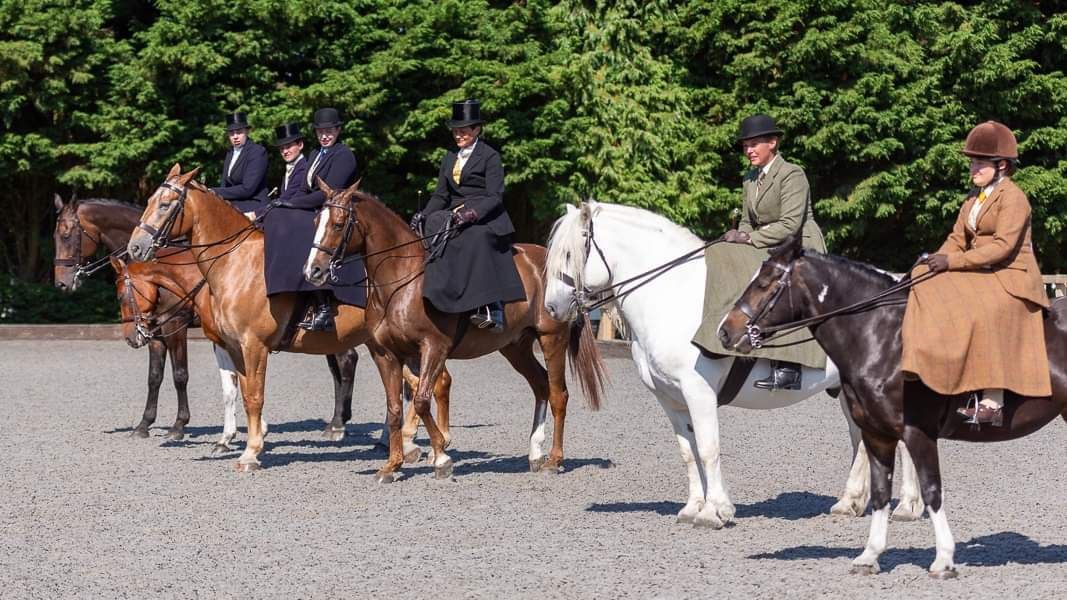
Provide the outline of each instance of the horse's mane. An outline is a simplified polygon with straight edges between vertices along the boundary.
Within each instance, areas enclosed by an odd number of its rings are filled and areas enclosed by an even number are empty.
[[[352,193],[355,202],[366,202],[378,208],[390,218],[394,220],[401,225],[404,231],[410,231],[407,225],[399,215],[373,194],[359,190],[354,190]]]
[[[805,258],[818,262],[830,263],[836,268],[841,268],[872,283],[885,287],[899,282],[901,278],[870,264],[849,259],[838,255],[824,254],[808,250],[804,254]]]
[[[549,235],[548,246],[549,250],[546,266],[546,278],[550,280],[559,278],[564,274],[573,279],[576,287],[582,287],[581,279],[587,258],[585,254],[585,241],[581,219],[583,209],[569,211],[554,223]],[[656,213],[636,207],[609,203],[591,201],[585,204],[591,213],[603,218],[613,219],[631,227],[657,232],[675,240],[690,242],[694,248],[703,242],[689,230]]]

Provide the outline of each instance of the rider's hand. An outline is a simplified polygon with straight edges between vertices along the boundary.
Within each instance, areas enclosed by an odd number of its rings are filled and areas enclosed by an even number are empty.
[[[453,213],[452,219],[455,224],[460,225],[468,224],[476,222],[478,218],[477,212],[471,208],[462,208]]]
[[[425,221],[425,216],[421,211],[415,213],[411,218],[409,222],[409,227],[413,230],[419,230],[419,229]]]
[[[930,256],[926,259],[926,263],[930,270],[934,272],[940,272],[947,271],[949,268],[948,256],[944,254],[935,254]]]
[[[725,242],[732,243],[750,243],[750,239],[748,234],[744,232],[735,229],[731,229],[724,234],[723,239]]]

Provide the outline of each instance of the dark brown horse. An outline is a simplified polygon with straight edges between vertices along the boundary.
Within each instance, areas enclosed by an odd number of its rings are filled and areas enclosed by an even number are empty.
[[[387,393],[390,434],[388,462],[376,473],[379,482],[393,482],[403,461],[402,446],[398,431],[401,418],[401,365],[407,359],[419,359],[423,378],[413,398],[414,409],[426,426],[434,452],[435,477],[450,477],[453,463],[444,452],[444,440],[430,412],[431,387],[429,383],[442,371],[446,358],[472,359],[498,350],[529,383],[535,397],[534,421],[530,439],[530,470],[556,472],[562,468],[564,424],[568,397],[564,370],[572,325],[553,320],[543,307],[544,273],[547,250],[541,246],[520,243],[514,247],[514,260],[526,291],[526,300],[506,305],[506,330],[498,334],[470,327],[468,316],[440,313],[427,304],[422,296],[425,250],[405,222],[373,196],[358,191],[358,183],[346,190],[332,190],[321,179],[318,183],[328,199],[318,218],[316,239],[304,271],[309,282],[322,285],[331,269],[330,263],[342,260],[345,254],[364,253],[369,281],[367,318],[372,337],[367,344],[378,367]],[[580,359],[572,363],[586,388],[586,395],[594,409],[600,406],[602,364],[587,326],[583,331]],[[552,447],[546,461],[539,446],[544,438],[545,401],[551,406],[554,422]],[[542,349],[547,370],[534,357],[533,344],[536,339]]]
[[[913,458],[936,536],[936,556],[929,575],[939,578],[955,577],[954,543],[944,508],[937,442],[940,438],[978,442],[1004,441],[1031,434],[1061,415],[1067,420],[1067,300],[1054,301],[1044,326],[1053,393],[1052,398],[1029,398],[1006,392],[1004,427],[970,428],[956,412],[968,399],[967,395],[945,396],[933,392],[920,381],[905,380],[900,369],[902,350],[901,329],[908,291],[884,271],[838,257],[803,251],[798,243],[788,243],[773,251],[719,329],[723,345],[747,352],[766,331],[803,319],[814,318],[813,335],[840,370],[842,388],[871,457],[871,503],[874,511],[869,539],[863,553],[853,561],[853,573],[877,573],[879,556],[886,548],[890,493],[895,447],[902,440]],[[859,302],[889,292],[873,306],[853,307]]]
[[[183,174],[175,164],[164,182],[152,195],[128,246],[129,256],[138,262],[155,259],[158,250],[177,237],[187,237],[192,249],[194,263],[211,292],[211,322],[219,343],[232,358],[238,377],[248,421],[248,443],[237,464],[238,471],[248,471],[260,468],[258,456],[263,450],[262,408],[267,361],[270,351],[279,349],[306,354],[333,354],[351,350],[369,340],[363,308],[341,304],[335,319],[336,329],[332,331],[297,330],[288,343],[284,343],[288,328],[304,305],[296,293],[267,296],[263,268],[263,235],[239,211],[195,180],[199,169]],[[436,388],[440,411],[447,412],[449,375],[436,372],[428,386]],[[392,433],[402,435],[398,423]]]
[[[57,193],[54,198],[57,220],[54,235],[55,249],[54,276],[56,288],[66,291],[76,291],[85,275],[83,269],[100,249],[113,253],[124,250],[133,231],[139,222],[143,209],[136,205],[109,199],[72,200],[66,204]],[[167,439],[181,440],[184,436],[184,429],[190,418],[187,389],[188,374],[187,327],[192,319],[184,317],[172,319],[148,339],[140,339],[136,326],[130,323],[126,340],[136,347],[147,344],[149,348],[148,392],[142,417],[130,435],[146,439],[157,415],[158,395],[169,353],[171,360],[171,370],[178,401],[176,420],[165,435]],[[334,379],[335,395],[335,412],[323,435],[328,439],[341,440],[345,432],[344,425],[351,417],[351,398],[354,373],[359,356],[353,351],[327,356],[328,365]],[[237,432],[233,414],[238,392],[231,361],[226,353],[216,351],[216,360],[219,365],[225,411],[223,434],[213,449],[217,452],[232,449],[231,443]],[[156,309],[167,314],[182,310],[182,294],[174,284],[153,286]],[[196,297],[205,301],[210,297],[205,291]],[[181,276],[199,272],[194,268]]]

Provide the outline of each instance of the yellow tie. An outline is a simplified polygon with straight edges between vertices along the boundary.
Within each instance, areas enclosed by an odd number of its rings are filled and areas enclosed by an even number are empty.
[[[987,198],[986,194],[984,190],[984,188],[979,194],[977,197],[977,201],[980,205]]]
[[[457,185],[460,183],[461,172],[462,170],[463,164],[460,160],[460,157],[457,153],[457,157],[454,166],[452,174],[454,181]]]

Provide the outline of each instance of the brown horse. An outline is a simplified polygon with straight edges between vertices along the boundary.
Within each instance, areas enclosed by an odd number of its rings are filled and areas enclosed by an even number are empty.
[[[387,393],[390,434],[388,463],[377,472],[379,482],[393,482],[402,463],[401,439],[397,430],[401,418],[400,367],[403,361],[419,357],[422,380],[413,399],[415,410],[426,426],[433,447],[435,476],[441,478],[451,476],[453,462],[444,452],[444,440],[429,410],[430,386],[425,384],[444,368],[445,358],[472,359],[498,350],[529,383],[536,399],[529,457],[531,471],[562,469],[564,424],[568,397],[565,376],[566,353],[572,332],[570,324],[553,320],[543,308],[543,275],[547,252],[543,246],[519,244],[514,247],[514,260],[526,291],[526,300],[506,305],[506,330],[498,334],[470,327],[467,316],[442,313],[429,306],[422,298],[425,252],[418,238],[397,215],[373,196],[358,191],[358,182],[347,190],[334,190],[320,180],[318,184],[328,199],[319,216],[316,239],[303,273],[311,283],[321,284],[344,254],[364,253],[369,282],[367,318],[373,337],[367,344],[378,367]],[[593,410],[599,408],[603,368],[587,326],[583,331],[580,360],[573,362]],[[546,401],[551,405],[554,419],[553,442],[547,461],[541,455]],[[548,372],[534,357],[533,340],[541,345]]]
[[[126,248],[131,234],[139,222],[143,209],[135,205],[111,199],[73,199],[65,203],[57,193],[54,198],[57,217],[54,238],[55,245],[54,278],[56,287],[67,292],[76,290],[80,285],[90,258],[102,248],[113,254]],[[126,338],[135,348],[147,343],[149,350],[148,392],[142,418],[130,434],[134,437],[147,438],[157,415],[158,397],[168,354],[171,358],[171,369],[178,400],[178,410],[175,422],[164,437],[178,441],[184,437],[184,429],[190,418],[187,389],[188,373],[187,328],[192,319],[174,318],[148,339],[139,339],[138,328],[131,322]],[[351,351],[326,357],[335,384],[335,413],[323,435],[332,440],[343,439],[344,425],[351,417],[351,394],[358,353]],[[237,393],[237,385],[229,357],[226,353],[215,351],[222,383],[225,412],[223,433],[212,451],[217,452],[232,450],[231,443],[237,432],[234,411]],[[145,291],[154,294],[156,308],[168,314],[181,308],[182,287],[163,283]],[[193,268],[181,274],[186,279],[195,273],[198,281],[202,278],[197,269]],[[206,302],[210,295],[205,290],[195,297]],[[190,257],[187,253],[184,258],[172,258],[186,263]],[[200,309],[197,314],[202,317],[209,311]],[[174,281],[169,276],[163,276],[160,281]]]
[[[775,249],[722,323],[719,334],[724,346],[746,352],[762,343],[764,336],[799,324],[812,326],[812,334],[840,370],[842,389],[870,455],[872,520],[866,550],[853,561],[853,573],[868,574],[879,571],[878,559],[887,546],[888,509],[896,446],[903,441],[915,464],[924,500],[934,528],[936,555],[928,573],[935,578],[955,578],[954,543],[943,502],[937,439],[989,442],[1012,440],[1034,432],[1061,416],[1067,421],[1067,300],[1060,299],[1052,304],[1044,325],[1053,396],[1049,398],[1022,397],[1006,390],[1004,427],[970,428],[956,410],[968,401],[968,394],[945,396],[930,390],[922,381],[905,379],[901,367],[902,344],[901,329],[907,298],[907,281],[901,283],[880,270],[839,257],[804,251],[798,237]]]
[[[138,261],[151,261],[171,237],[187,236],[195,264],[211,291],[211,321],[219,343],[230,355],[237,371],[248,422],[248,443],[237,464],[238,471],[248,471],[261,467],[258,458],[263,449],[263,431],[261,425],[265,376],[269,352],[281,348],[287,329],[303,306],[296,293],[267,296],[263,272],[263,235],[236,209],[195,180],[199,168],[183,175],[176,163],[160,187],[152,195],[128,246],[130,257]],[[363,308],[341,304],[335,317],[335,331],[297,331],[285,349],[292,352],[312,354],[332,354],[355,348],[370,339]],[[447,372],[433,379],[440,412],[447,413],[448,391],[451,382]],[[398,425],[394,433],[402,435]]]

